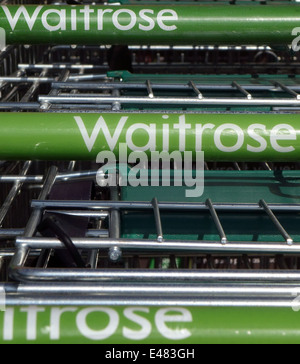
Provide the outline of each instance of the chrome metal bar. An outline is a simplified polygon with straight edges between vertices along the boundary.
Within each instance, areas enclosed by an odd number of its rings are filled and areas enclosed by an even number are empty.
[[[113,209],[110,211],[109,220],[109,237],[112,239],[116,240],[120,238],[121,234],[121,220],[120,211],[117,209]],[[116,245],[109,247],[109,251],[108,255],[110,260],[114,262],[118,262],[122,257],[122,251],[120,246]],[[111,193],[111,199],[115,201],[118,201],[119,197],[118,188],[116,187],[111,187],[110,191]]]
[[[35,82],[42,83],[50,83],[55,81],[55,79],[51,77],[42,77],[44,76],[38,77],[22,77],[4,76],[0,76],[0,82],[19,83],[37,83]]]
[[[157,241],[161,243],[164,239],[163,234],[162,225],[160,213],[158,202],[157,198],[154,198],[151,203],[153,207],[154,214],[156,227],[157,235]]]
[[[144,282],[142,285],[137,282],[126,282],[122,283],[108,282],[83,283],[77,282],[73,284],[63,282],[51,283],[46,282],[31,284],[33,283],[15,285],[15,284],[0,285],[5,289],[6,293],[25,294],[33,295],[36,294],[70,294],[74,295],[85,294],[90,296],[95,295],[138,295],[148,296],[152,295],[163,296],[183,296],[187,297],[191,296],[198,297],[217,296],[240,297],[244,296],[251,297],[290,297],[300,295],[300,287],[296,284],[271,283],[259,284],[250,283],[245,286],[243,282],[227,283],[220,284],[215,282],[210,283],[210,285],[200,282],[195,283],[191,282],[179,283],[181,282],[173,282],[169,284],[165,282]]]
[[[40,103],[36,102],[27,102],[23,103],[19,102],[4,102],[0,101],[0,109],[10,109],[8,110],[17,109],[32,110],[36,110],[40,107]]]
[[[279,298],[277,299],[273,297],[269,298],[237,298],[219,297],[197,298],[193,297],[187,298],[182,296],[169,298],[151,297],[143,297],[105,296],[100,295],[96,296],[80,295],[71,297],[63,295],[56,295],[52,296],[48,295],[29,296],[15,295],[14,294],[6,296],[6,304],[9,306],[35,306],[37,301],[42,306],[110,306],[114,307],[119,306],[136,306],[173,307],[244,307],[263,307],[290,308],[294,307],[294,298]]]
[[[107,212],[88,211],[76,210],[78,211],[70,210],[72,211],[66,210],[51,210],[51,213],[63,215],[74,216],[88,217],[102,219],[106,219],[109,215],[110,214],[106,211]]]
[[[68,69],[66,69],[62,71],[61,75],[60,75],[58,80],[59,82],[63,82],[67,81],[70,75],[70,70]],[[52,106],[48,103],[50,102],[42,102],[41,106],[39,107],[44,111],[49,110],[51,107]],[[59,97],[59,90],[55,89],[51,89],[50,93],[49,91],[49,96],[52,97]]]
[[[121,109],[121,103],[118,101],[116,101],[112,103],[112,108],[111,106],[112,111],[120,111]],[[120,98],[120,91],[117,89],[116,89],[112,91],[112,97]],[[110,96],[107,95],[103,95],[103,97],[109,96],[108,97]]]
[[[151,83],[151,81],[149,80],[146,81],[147,90],[149,98],[154,98],[154,95]]]
[[[19,229],[15,229],[11,228],[13,229],[0,229],[0,238],[4,237],[5,238],[14,237],[18,236],[23,235],[24,231],[25,230],[21,228]]]
[[[0,229],[0,239],[3,238],[13,238],[24,235],[25,228],[13,229],[14,228],[10,229]],[[104,229],[88,229],[86,233],[86,237],[103,238],[109,238],[109,235],[108,230]],[[0,256],[2,251],[3,250],[0,250]],[[57,213],[53,211],[52,211],[52,213]],[[77,216],[82,216],[80,215],[74,215]]]
[[[19,63],[18,66],[19,69],[24,70],[28,69],[32,70],[47,69],[85,69],[89,70],[97,68],[97,66],[95,65],[89,64],[70,64],[62,63],[56,64],[58,63],[50,64],[27,64]]]
[[[276,81],[275,83],[274,81],[274,85],[279,87],[284,91],[293,96],[298,100],[300,100],[300,94],[299,94],[293,90],[289,87],[288,88],[285,84],[284,86],[281,82]]]
[[[126,96],[118,97],[109,97],[97,96],[99,97],[91,96],[87,97],[71,95],[67,97],[57,96],[39,96],[39,101],[42,103],[62,103],[66,104],[71,103],[90,103],[94,104],[103,103],[113,103],[118,102],[121,104],[147,104],[151,105],[155,104],[160,105],[213,105],[239,106],[241,105],[256,106],[300,106],[300,99],[280,98],[282,99],[260,98],[254,98],[250,99],[240,98],[201,98],[203,99],[187,97],[152,97],[154,98],[133,96],[131,97]]]
[[[86,209],[93,210],[97,209],[104,210],[108,210],[112,208],[119,209],[125,209],[129,210],[136,209],[148,210],[153,209],[151,202],[140,202],[134,201],[130,202],[126,201],[85,201],[77,200],[79,201],[72,200],[67,201],[45,200],[32,200],[31,207],[66,209]],[[214,207],[216,211],[234,211],[255,212],[264,211],[264,209],[256,203],[214,203]],[[207,205],[204,203],[184,203],[162,202],[158,202],[158,206],[160,210],[175,210],[204,211],[208,209]],[[273,211],[280,212],[291,212],[300,211],[300,204],[268,204],[269,208]]]
[[[39,200],[45,200],[50,192],[54,183],[55,183],[57,173],[58,169],[55,166],[51,167],[45,179],[45,181],[42,189],[39,196]],[[32,213],[30,217],[27,225],[25,229],[24,236],[26,237],[30,237],[34,234],[42,213],[42,209],[37,207],[36,207]]]
[[[287,244],[291,245],[292,243],[293,245],[293,240],[283,227],[268,205],[264,200],[260,200],[259,204],[260,204],[268,215],[278,230],[285,240]]]
[[[206,204],[209,209],[211,215],[216,226],[221,240],[221,244],[226,244],[227,242],[227,238],[221,223],[216,211],[212,202],[211,199],[207,199],[206,202]]]
[[[22,187],[23,183],[19,180],[16,180],[13,186],[7,196],[0,210],[0,226],[2,226],[4,220],[13,202],[20,191]],[[31,161],[26,161],[28,162],[25,162],[22,169],[20,173],[20,176],[24,176],[27,174],[30,167],[32,163]]]
[[[69,76],[69,80],[71,81],[74,80],[78,81],[85,80],[102,80],[107,78],[107,75],[105,74],[87,74],[83,75],[79,74],[77,75],[73,75]]]
[[[252,99],[252,95],[243,87],[235,81],[232,83],[232,87],[233,87],[240,91],[241,93],[245,95],[248,100],[251,100]]]
[[[241,241],[229,242],[225,245],[221,243],[212,241],[164,240],[163,244],[157,241],[149,240],[117,239],[96,239],[74,238],[73,241],[77,248],[82,249],[108,249],[114,246],[122,247],[123,250],[144,251],[171,252],[186,252],[217,253],[226,254],[230,253],[235,254],[254,254],[258,255],[267,254],[300,254],[300,244],[287,245],[282,243],[270,242],[263,242]],[[31,248],[45,248],[62,249],[63,245],[59,240],[52,238],[25,238],[21,237],[16,240],[17,246],[21,245],[25,245]]]
[[[300,285],[300,274],[298,270],[216,270],[213,269],[209,270],[168,270],[156,269],[154,270],[132,269],[62,269],[58,268],[54,269],[50,268],[46,269],[26,268],[21,265],[24,260],[22,248],[18,251],[19,263],[18,267],[14,270],[14,275],[17,280],[27,282],[31,281],[74,282],[80,281],[89,282],[105,282],[139,282],[142,284],[145,282],[185,282],[189,281],[194,283],[201,282],[209,283],[216,282],[242,282],[243,284],[253,282],[265,284],[266,283],[293,283]]]
[[[42,82],[38,80],[35,82],[34,82],[24,96],[22,97],[21,102],[28,102],[35,94],[38,90]],[[45,70],[45,69],[41,72],[40,77],[40,78],[44,78],[47,74],[48,70]]]
[[[147,90],[147,84],[143,82],[108,82],[98,83],[73,82],[68,81],[64,82],[53,82],[51,87],[56,88],[68,89],[91,90],[95,91],[98,90],[125,89],[132,90]],[[267,81],[256,79],[256,82],[263,82],[259,84],[246,83],[242,85],[235,82],[241,89],[240,91],[243,93],[247,92],[247,94],[251,92],[270,92],[275,91],[274,84],[270,85]],[[191,87],[190,83],[186,84],[182,83],[160,83],[151,81],[151,86],[153,90],[176,91],[189,91]],[[217,85],[192,81],[198,91],[223,91],[232,92],[233,85],[232,83],[224,84],[217,84]],[[292,84],[287,88],[296,92],[300,92],[300,85],[296,84]]]
[[[196,85],[192,80],[191,82],[190,80],[189,85],[196,94],[199,99],[203,99],[203,95],[202,94]]]
[[[41,175],[30,176],[28,174],[27,176],[13,175],[2,175],[4,176],[0,176],[0,183],[9,183],[17,181],[20,181],[24,183],[41,183],[45,177]],[[57,175],[57,181],[79,180],[96,178],[97,172],[98,171],[81,171],[79,172],[72,172],[60,174]]]
[[[30,249],[25,245],[19,247],[16,252],[10,263],[9,270],[10,278],[14,279],[18,276],[16,273],[16,269],[19,265],[23,265],[27,258]],[[42,209],[37,207],[33,211],[26,225],[24,233],[24,237],[32,237],[36,230],[37,226],[41,219],[42,215]],[[39,196],[39,199],[43,200],[47,198],[55,181],[58,169],[53,166],[49,170]]]

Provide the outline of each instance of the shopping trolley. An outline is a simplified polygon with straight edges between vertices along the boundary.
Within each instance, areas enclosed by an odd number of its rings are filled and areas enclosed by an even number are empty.
[[[184,32],[181,39],[161,32],[142,34],[132,32],[115,38],[116,46],[111,47],[109,34],[100,39],[95,29],[111,25],[121,28],[156,27],[154,15],[161,11],[160,28],[177,26],[175,12],[180,20],[180,8],[167,1],[137,6],[140,17],[133,18],[135,1],[125,1],[121,7],[109,4],[104,8],[86,4],[73,7],[54,5],[11,8],[6,2],[0,10],[0,25],[6,30],[8,45],[0,54],[0,156],[1,160],[0,299],[0,339],[2,343],[23,342],[172,343],[299,342],[299,230],[299,108],[300,104],[299,55],[289,47],[295,37],[300,8],[291,0],[287,6],[271,1],[250,2],[236,1],[222,2],[223,20],[213,34],[192,43],[190,34]],[[139,168],[136,187],[124,182],[137,166],[134,162],[116,160],[115,185],[108,185],[99,152],[116,152],[121,144],[148,157],[150,145],[161,151],[192,153],[189,176],[195,179],[198,172],[204,188],[199,195],[192,195],[195,187],[182,183],[185,171],[170,160],[169,186],[164,185],[164,165],[160,162],[155,170],[148,171],[149,164]],[[236,37],[226,38],[222,32],[228,30],[228,14],[242,14],[240,6],[248,6],[255,20]],[[201,1],[191,3],[183,1],[186,19],[196,9],[201,16],[209,2]],[[263,18],[261,32],[249,38],[254,23],[258,28],[257,14]],[[288,20],[278,28],[273,16],[281,17],[284,11]],[[94,38],[89,38],[74,31],[85,27],[88,32],[94,30]],[[196,153],[204,150],[203,164],[197,164]],[[102,23],[91,15],[101,8]],[[122,11],[112,21],[113,13],[125,8],[125,19],[121,19]],[[124,69],[114,67],[122,54]],[[209,12],[218,11],[220,1],[209,8]],[[73,22],[63,15],[73,11]],[[82,14],[87,22],[75,24]],[[64,28],[75,32],[63,37]],[[208,14],[201,21],[209,21]]]

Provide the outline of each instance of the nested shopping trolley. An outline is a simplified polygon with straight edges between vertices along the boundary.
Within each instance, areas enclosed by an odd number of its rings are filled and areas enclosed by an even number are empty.
[[[299,167],[300,87],[299,64],[300,5],[293,1],[157,1],[153,2],[125,1],[120,4],[58,3],[38,4],[10,3],[3,1],[0,7],[1,46],[0,61],[0,181],[1,185],[0,232],[0,342],[205,343],[299,342],[300,248],[300,176]],[[152,152],[160,153],[154,169],[151,162]],[[108,167],[108,160],[114,163],[113,174]],[[176,164],[175,156],[182,157],[182,165]],[[189,167],[184,169],[185,156]]]

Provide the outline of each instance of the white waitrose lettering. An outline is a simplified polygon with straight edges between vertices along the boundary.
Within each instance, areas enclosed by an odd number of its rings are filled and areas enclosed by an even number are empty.
[[[106,142],[110,150],[115,152],[116,146],[120,143],[126,143],[129,149],[133,151],[145,152],[164,151],[169,152],[170,146],[170,136],[172,139],[172,147],[178,146],[178,151],[182,152],[186,151],[188,138],[191,146],[191,138],[194,138],[194,149],[196,152],[205,151],[205,148],[215,148],[223,153],[232,153],[237,152],[243,149],[251,153],[257,153],[264,152],[268,147],[279,153],[290,153],[296,150],[292,142],[297,140],[297,132],[290,124],[279,124],[267,130],[266,125],[254,123],[243,129],[238,125],[231,123],[225,123],[218,126],[212,123],[202,124],[194,124],[192,129],[192,124],[186,122],[186,115],[180,115],[178,122],[167,124],[161,124],[161,135],[158,135],[158,124],[134,123],[125,128],[129,120],[128,116],[122,116],[114,130],[113,134],[103,116],[100,116],[93,129],[90,136],[87,128],[82,117],[78,115],[74,117],[85,144],[90,153],[95,147],[97,139],[102,137],[101,148],[105,149],[103,142]],[[158,138],[162,139],[160,148]],[[144,145],[137,145],[138,142]],[[142,137],[143,142],[139,141]],[[205,140],[206,145],[203,144]]]
[[[177,29],[177,23],[179,19],[177,12],[171,9],[163,9],[156,13],[151,9],[142,9],[137,12],[133,10],[125,8],[112,8],[98,9],[86,4],[83,8],[73,9],[62,9],[45,7],[41,5],[36,7],[32,15],[29,14],[27,8],[23,5],[18,8],[13,16],[10,9],[6,4],[1,6],[5,14],[8,22],[12,30],[15,30],[19,23],[26,22],[30,31],[32,31],[35,25],[42,26],[47,30],[51,32],[70,30],[75,31],[84,25],[84,31],[96,30],[100,31],[109,30],[107,25],[112,25],[120,31],[127,32],[135,28],[145,32],[151,31],[156,27],[166,32],[171,32]],[[51,16],[51,24],[49,24],[49,16]],[[105,27],[106,23],[107,29]]]
[[[44,341],[48,336],[50,341],[57,341],[63,339],[66,328],[62,325],[66,321],[61,318],[66,314],[68,317],[68,325],[72,326],[73,333],[74,337],[81,337],[93,341],[103,341],[115,335],[121,335],[126,339],[136,341],[140,341],[146,339],[154,332],[156,338],[159,335],[170,340],[183,340],[191,336],[192,334],[187,325],[193,322],[193,318],[191,313],[188,308],[175,307],[155,308],[143,307],[125,307],[121,312],[114,308],[98,306],[82,308],[80,307],[51,307],[47,312],[47,308],[39,306],[30,306],[26,307],[7,307],[7,309],[2,315],[0,322],[3,325],[0,331],[0,341],[12,341],[17,338],[20,338],[20,333],[25,332],[25,340],[32,341],[38,340],[42,337]],[[26,318],[17,321],[16,316],[20,319],[20,313]]]
[[[296,140],[297,138],[295,129],[289,125],[285,124],[281,124],[276,126],[271,130],[271,134],[270,139],[272,147],[277,151],[283,153],[288,153],[294,151],[295,149],[293,146],[283,147],[278,144],[278,141],[287,140]]]
[[[61,10],[51,9],[46,11],[45,11],[42,16],[42,23],[45,28],[46,29],[50,31],[66,30],[66,12],[65,10]],[[57,25],[50,25],[48,22],[48,16],[51,14],[57,14],[59,17],[59,21]]]
[[[3,5],[2,8],[4,11],[12,30],[14,30],[18,22],[21,15],[23,14],[24,17],[27,24],[29,28],[29,30],[32,30],[35,23],[39,14],[43,7],[44,6],[38,6],[31,17],[30,16],[25,6],[20,6],[17,11],[15,15],[16,16],[12,16],[7,6]]]

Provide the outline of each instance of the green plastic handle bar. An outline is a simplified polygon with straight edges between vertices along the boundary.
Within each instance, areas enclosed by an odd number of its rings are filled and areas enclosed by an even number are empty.
[[[204,151],[206,161],[300,161],[300,114],[254,114],[229,114],[193,114],[173,113],[169,114],[157,113],[100,113],[8,113],[2,112],[0,116],[0,160],[96,160],[99,153],[105,151],[112,151],[116,158],[119,158],[120,146],[124,145],[128,153],[135,151],[145,152],[148,156],[155,151],[168,151],[193,152]]]
[[[14,6],[0,5],[0,27],[6,32],[6,44],[90,44],[94,45],[129,44],[137,45],[142,44],[179,45],[224,44],[228,45],[269,44],[273,45],[286,44],[291,44],[299,34],[300,14],[300,5],[274,5],[262,6],[238,5],[234,6],[226,5],[148,5],[117,5],[109,4],[105,6],[48,6],[44,5]]]
[[[59,307],[51,306],[7,306],[4,312],[0,312],[0,344],[25,343],[63,343],[140,344],[195,344],[214,343],[249,344],[300,343],[299,330],[300,321],[299,308],[299,301],[295,299],[294,311],[292,307],[276,307],[276,300],[273,307],[218,307],[160,306],[94,306],[87,307],[75,305]],[[138,348],[141,357],[164,358],[171,354],[162,350],[149,351],[151,348]],[[116,358],[120,353],[108,346],[102,356],[108,358]],[[193,358],[192,346],[189,350],[189,357],[186,350],[176,351],[179,358]],[[194,358],[200,358],[199,352],[195,352]]]

